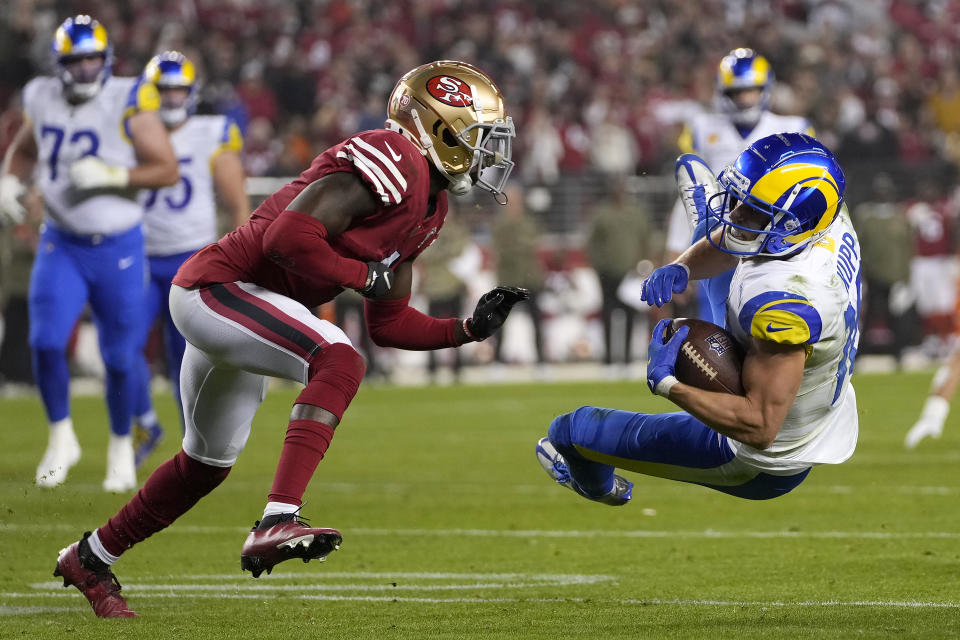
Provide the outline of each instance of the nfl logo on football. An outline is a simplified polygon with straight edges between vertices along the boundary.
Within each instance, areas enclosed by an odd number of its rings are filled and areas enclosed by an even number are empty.
[[[718,332],[706,338],[706,342],[711,350],[716,352],[718,356],[722,356],[731,346],[729,339],[726,335]]]

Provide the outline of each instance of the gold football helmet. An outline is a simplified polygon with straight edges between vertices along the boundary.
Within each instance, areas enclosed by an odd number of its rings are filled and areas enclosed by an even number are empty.
[[[413,142],[449,182],[448,190],[457,195],[464,195],[475,185],[491,193],[500,201],[506,181],[513,168],[512,143],[515,132],[513,120],[505,114],[502,94],[490,78],[477,68],[464,62],[443,60],[425,64],[406,73],[396,85],[389,100],[387,128],[401,133]]]

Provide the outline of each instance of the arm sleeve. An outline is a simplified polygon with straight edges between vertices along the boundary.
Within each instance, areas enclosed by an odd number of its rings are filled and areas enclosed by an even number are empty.
[[[292,272],[305,277],[322,277],[345,287],[360,289],[365,285],[368,269],[364,262],[339,255],[327,242],[327,231],[322,222],[300,212],[284,210],[264,233],[262,248],[265,255],[272,261]]]
[[[374,343],[380,346],[398,348],[408,350],[433,350],[461,346],[456,337],[455,327],[461,322],[458,318],[439,319],[424,314],[409,306],[409,296],[396,300],[365,300],[365,317],[368,331]]]

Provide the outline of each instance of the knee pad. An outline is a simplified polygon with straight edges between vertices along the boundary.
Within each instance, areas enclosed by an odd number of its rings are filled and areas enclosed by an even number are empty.
[[[295,402],[320,407],[334,414],[339,420],[354,397],[366,371],[366,366],[362,357],[352,346],[342,343],[335,343],[322,349],[311,359],[309,372],[310,380]]]

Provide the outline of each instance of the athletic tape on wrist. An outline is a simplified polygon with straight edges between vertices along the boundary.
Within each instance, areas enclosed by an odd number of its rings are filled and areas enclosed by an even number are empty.
[[[654,390],[656,394],[665,397],[669,397],[669,391],[680,381],[673,375],[665,377],[658,382]]]

